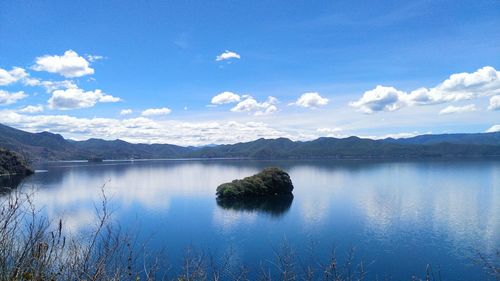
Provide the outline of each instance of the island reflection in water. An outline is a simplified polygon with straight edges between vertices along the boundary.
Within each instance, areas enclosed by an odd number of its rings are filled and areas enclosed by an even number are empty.
[[[195,245],[222,252],[231,247],[245,265],[268,259],[273,255],[272,249],[286,238],[296,249],[297,255],[306,255],[304,245],[313,240],[319,245],[318,257],[326,257],[335,243],[338,253],[344,253],[352,246],[356,246],[358,256],[375,262],[376,266],[369,268],[370,277],[390,274],[394,280],[409,280],[412,274],[421,274],[428,263],[439,267],[444,280],[486,280],[481,268],[473,265],[470,258],[477,250],[491,254],[500,248],[500,162],[493,161],[385,162],[336,161],[135,161],[137,162],[71,163],[52,163],[39,167],[49,171],[28,177],[22,183],[21,190],[37,188],[34,203],[53,219],[62,215],[65,225],[76,231],[96,221],[95,205],[100,199],[101,186],[105,185],[116,223],[126,229],[139,229],[156,247],[166,246],[171,256],[181,257],[186,246]],[[222,183],[252,175],[269,166],[279,166],[289,173],[295,187],[293,203],[243,206],[216,204],[215,189]]]
[[[293,195],[283,195],[281,196],[273,196],[253,197],[244,199],[232,198],[220,199],[216,199],[217,205],[222,208],[227,210],[231,210],[247,212],[257,212],[265,214],[268,214],[273,217],[279,217],[285,214],[289,210],[293,200]]]

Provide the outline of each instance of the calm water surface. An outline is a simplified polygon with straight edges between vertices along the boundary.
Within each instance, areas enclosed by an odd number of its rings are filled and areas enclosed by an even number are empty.
[[[440,270],[443,280],[488,280],[483,271],[470,260],[476,251],[491,253],[500,248],[500,162],[409,162],[371,163],[351,161],[336,162],[328,161],[249,161],[221,160],[217,161],[151,161],[88,163],[53,163],[38,167],[46,171],[35,174],[24,181],[22,188],[37,187],[36,204],[52,217],[63,216],[66,225],[76,232],[96,220],[94,204],[99,202],[100,188],[103,184],[112,204],[114,218],[122,227],[140,232],[156,248],[165,247],[171,260],[175,263],[190,245],[219,254],[231,249],[240,261],[251,266],[262,260],[268,260],[276,247],[286,239],[301,258],[307,257],[311,245],[318,257],[325,258],[334,246],[340,258],[353,246],[357,255],[367,262],[370,277],[391,275],[394,280],[407,280],[412,274],[423,275],[427,263]],[[289,172],[295,187],[293,200],[274,202],[251,202],[247,205],[218,205],[214,196],[216,188],[221,183],[251,175],[268,166],[279,166]]]

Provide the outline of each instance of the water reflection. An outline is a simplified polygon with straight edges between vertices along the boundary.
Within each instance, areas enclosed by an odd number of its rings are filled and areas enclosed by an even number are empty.
[[[137,161],[87,164],[75,163],[54,163],[38,168],[47,169],[48,173],[36,174],[21,182],[21,189],[36,187],[35,205],[41,207],[52,219],[63,215],[64,222],[75,231],[95,221],[95,205],[100,199],[100,188],[103,184],[112,204],[114,217],[121,226],[140,221],[142,231],[147,234],[153,233],[160,238],[157,243],[179,246],[179,252],[171,248],[172,253],[181,255],[186,245],[207,243],[211,248],[226,248],[229,240],[238,246],[238,254],[242,259],[257,260],[268,258],[273,254],[266,251],[276,245],[285,236],[299,245],[314,236],[327,250],[334,242],[339,248],[356,246],[362,256],[377,261],[377,269],[372,269],[373,273],[390,271],[395,280],[408,280],[404,272],[420,273],[427,263],[449,266],[452,270],[442,269],[448,280],[482,280],[480,273],[463,265],[468,263],[466,251],[476,249],[493,252],[500,247],[500,162],[389,162],[383,163],[350,161]],[[293,198],[238,202],[215,202],[215,188],[222,183],[254,174],[268,166],[279,166],[289,173],[295,186]]]
[[[6,194],[17,188],[23,181],[26,177],[27,176],[21,175],[15,175],[11,176],[0,176],[0,196],[4,194]]]
[[[217,205],[223,209],[247,212],[257,212],[270,215],[273,217],[280,217],[289,211],[291,205],[293,200],[293,195],[285,195],[283,196],[268,196],[255,198],[239,199],[230,199],[232,198],[224,199],[216,199]]]

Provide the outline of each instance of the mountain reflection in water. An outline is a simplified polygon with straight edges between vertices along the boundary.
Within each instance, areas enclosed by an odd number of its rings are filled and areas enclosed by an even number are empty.
[[[156,248],[166,247],[172,257],[182,257],[187,246],[192,245],[213,250],[221,255],[230,248],[248,266],[259,266],[259,262],[273,256],[273,248],[286,238],[295,249],[297,256],[308,256],[308,250],[300,245],[315,243],[318,259],[327,258],[333,244],[339,253],[344,253],[355,246],[357,256],[375,261],[368,269],[367,279],[390,275],[392,280],[411,280],[411,275],[423,273],[428,263],[439,268],[443,280],[487,280],[481,268],[470,263],[477,251],[494,255],[500,247],[500,161],[351,161],[305,160],[273,161],[225,160],[176,161],[149,161],[89,163],[66,162],[48,163],[36,168],[48,171],[35,174],[21,181],[17,191],[33,193],[33,204],[52,220],[62,217],[64,225],[74,233],[82,232],[98,220],[95,208],[101,199],[103,183],[115,223],[124,229],[139,231],[142,238]],[[216,188],[222,183],[252,175],[269,166],[281,167],[289,174],[294,184],[293,197],[241,202],[216,202]]]
[[[14,175],[10,176],[0,176],[0,195],[6,194],[17,188],[23,181],[26,177],[25,175]]]

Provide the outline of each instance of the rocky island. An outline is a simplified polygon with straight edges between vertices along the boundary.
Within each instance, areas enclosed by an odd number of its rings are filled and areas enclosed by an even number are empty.
[[[19,154],[0,148],[0,176],[12,175],[16,175],[23,176],[32,174],[33,170],[29,168],[26,162]]]
[[[253,199],[261,197],[278,196],[292,196],[293,185],[289,175],[286,172],[279,168],[266,168],[261,172],[252,176],[250,176],[240,180],[234,180],[229,183],[225,183],[218,186],[216,193],[218,200],[227,199],[240,199],[251,198]]]

